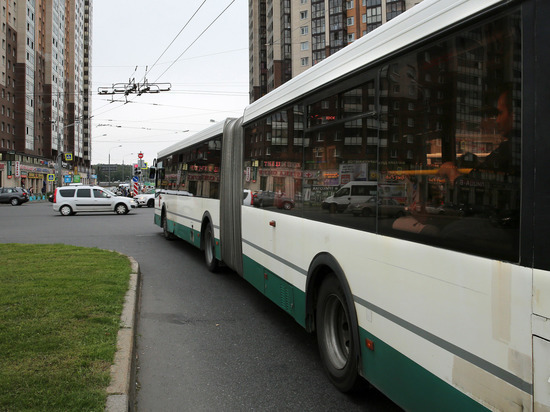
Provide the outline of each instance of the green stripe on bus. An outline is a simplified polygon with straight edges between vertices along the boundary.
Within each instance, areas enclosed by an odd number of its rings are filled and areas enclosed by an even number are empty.
[[[465,394],[444,381],[370,333],[360,327],[360,339],[361,343],[363,376],[374,386],[399,405],[407,410],[418,411],[444,411],[448,412],[457,411],[488,411],[486,408]],[[366,346],[366,338],[374,342],[374,350],[369,350]]]
[[[305,293],[275,274],[267,269],[257,262],[243,254],[243,277],[252,285],[276,304],[288,313],[303,327],[305,327]]]
[[[200,248],[200,231],[175,222],[169,219],[168,218],[167,224],[168,230],[172,232],[176,236],[181,239],[193,245],[198,248]],[[221,249],[219,239],[215,239],[216,244],[215,251],[215,257],[219,260],[221,260]],[[161,226],[160,220],[160,216],[155,215],[155,224]]]

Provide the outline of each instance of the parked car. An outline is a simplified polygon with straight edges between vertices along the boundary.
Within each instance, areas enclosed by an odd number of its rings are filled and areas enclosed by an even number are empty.
[[[243,192],[243,205],[249,206],[253,205],[256,193],[248,189],[244,189]]]
[[[393,199],[379,199],[378,202],[374,196],[366,202],[349,204],[348,211],[351,212],[355,216],[375,216],[378,208],[378,216],[395,217],[405,216],[408,212],[408,207],[404,206]]]
[[[54,191],[53,206],[53,210],[64,216],[74,215],[78,212],[106,212],[110,211],[119,214],[127,214],[133,208],[137,207],[136,202],[130,198],[118,196],[111,192],[99,186],[93,186],[81,185],[79,186],[66,186],[58,188]]]
[[[140,194],[134,198],[136,202],[138,207],[146,206],[150,208],[154,207],[155,197],[155,190],[152,190],[145,193],[141,194]]]
[[[446,215],[461,216],[465,215],[465,207],[460,205],[456,205],[451,203],[445,203],[441,204],[436,204],[426,205],[425,209],[427,213],[431,214],[442,215]]]
[[[7,188],[0,188],[0,203],[9,203],[14,206],[20,205],[24,203],[29,201],[29,197],[28,192],[24,189],[20,187],[11,187]]]
[[[283,193],[278,193],[271,191],[261,191],[254,194],[253,199],[253,205],[257,207],[262,207],[262,208],[274,206],[280,209],[291,210],[295,205],[294,200],[287,196]]]
[[[376,196],[377,192],[377,182],[373,181],[353,181],[347,183],[337,190],[335,194],[326,198],[321,205],[322,209],[328,209],[330,213],[342,212],[346,211],[351,204],[362,203]]]

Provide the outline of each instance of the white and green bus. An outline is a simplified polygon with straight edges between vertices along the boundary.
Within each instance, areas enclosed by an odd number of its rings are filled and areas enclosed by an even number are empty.
[[[361,376],[407,410],[497,410],[550,411],[550,253],[547,248],[550,229],[550,66],[548,48],[550,41],[550,0],[426,0],[248,106],[240,119],[229,119],[160,152],[156,161],[158,193],[154,218],[167,238],[179,237],[203,249],[210,270],[226,264],[294,318],[306,330],[317,334],[320,356],[329,379],[342,391],[352,390]],[[323,207],[325,199],[344,196],[340,207]]]

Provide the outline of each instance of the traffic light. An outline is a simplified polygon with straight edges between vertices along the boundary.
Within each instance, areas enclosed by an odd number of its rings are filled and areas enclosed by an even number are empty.
[[[136,176],[141,174],[141,170],[139,168],[137,164],[135,164],[134,167],[134,175],[136,175]]]

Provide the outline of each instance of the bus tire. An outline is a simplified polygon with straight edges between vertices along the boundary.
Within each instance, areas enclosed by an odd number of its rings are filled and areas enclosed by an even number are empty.
[[[355,389],[358,379],[358,367],[359,349],[354,337],[354,330],[357,326],[351,322],[350,305],[347,301],[343,290],[336,276],[329,276],[322,284],[319,290],[317,302],[316,327],[318,346],[324,368],[331,382],[342,392],[348,392]]]
[[[219,262],[215,256],[215,239],[213,230],[211,224],[207,224],[205,229],[204,236],[204,248],[205,262],[207,267],[210,272],[216,272],[219,267]]]
[[[162,220],[162,224],[163,234],[166,240],[173,240],[175,239],[175,235],[168,230],[167,219],[165,215]]]

